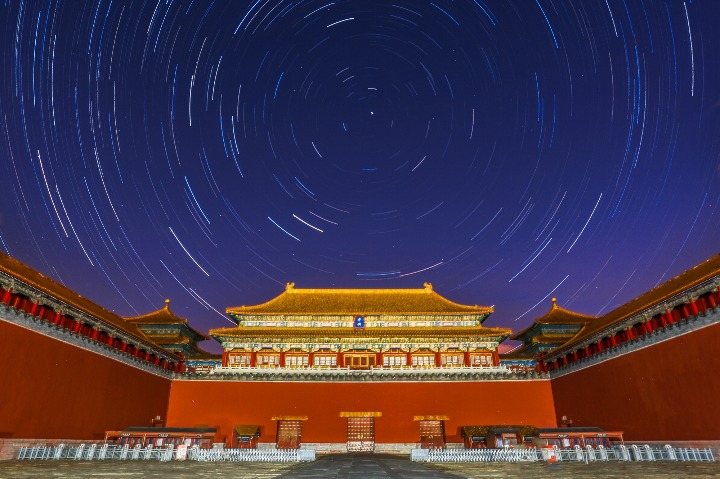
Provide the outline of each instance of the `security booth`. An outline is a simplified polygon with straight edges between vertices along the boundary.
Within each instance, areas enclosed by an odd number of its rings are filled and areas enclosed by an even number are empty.
[[[465,426],[461,428],[461,436],[463,437],[465,448],[490,448],[521,447],[535,447],[535,437],[537,433],[537,429],[531,425],[483,425],[481,426]]]
[[[461,429],[461,436],[463,439],[464,445],[466,449],[487,448],[486,437],[489,426],[463,426]]]
[[[302,431],[302,425],[303,421],[307,420],[308,416],[277,416],[272,418],[273,421],[277,421],[277,430],[276,447],[279,449],[300,449]]]
[[[249,449],[257,449],[258,438],[260,437],[260,429],[258,425],[236,425],[233,429],[233,434],[232,443],[234,448]]]
[[[542,446],[549,447],[556,446],[561,449],[568,448],[573,448],[576,446],[584,447],[589,446],[596,447],[600,446],[609,447],[618,443],[623,444],[623,431],[606,431],[596,427],[567,427],[565,428],[542,428],[537,430],[537,442]]]
[[[176,447],[180,445],[193,446],[198,446],[201,448],[211,448],[217,433],[217,429],[205,427],[197,428],[181,428],[173,427],[169,428],[157,427],[129,427],[119,431],[105,431],[105,442],[111,441],[113,444],[122,446],[127,445],[131,448],[137,446],[144,447],[151,445],[154,447],[164,447],[171,445]]]
[[[515,426],[496,426],[488,429],[486,440],[488,447],[492,448],[515,447],[518,445],[518,437],[519,427]]]
[[[415,416],[413,420],[419,422],[420,438],[420,445],[422,449],[444,449],[446,444],[445,431],[445,421],[449,420],[448,416],[441,415],[439,416]]]

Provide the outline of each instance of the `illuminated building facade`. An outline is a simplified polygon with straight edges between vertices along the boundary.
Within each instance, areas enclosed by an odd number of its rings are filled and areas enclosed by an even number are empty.
[[[290,282],[282,294],[264,304],[231,308],[226,311],[238,323],[238,327],[211,330],[209,334],[223,345],[222,366],[232,368],[345,368],[349,370],[366,370],[378,368],[437,368],[490,367],[499,365],[497,346],[511,333],[509,329],[484,327],[482,323],[493,311],[491,307],[460,305],[440,296],[426,283],[423,289],[298,289]]]

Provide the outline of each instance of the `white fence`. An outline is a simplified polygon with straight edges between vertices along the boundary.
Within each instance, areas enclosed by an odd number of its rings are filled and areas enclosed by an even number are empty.
[[[505,462],[568,461],[581,462],[610,461],[671,461],[714,462],[715,458],[711,449],[685,448],[677,448],[667,445],[659,449],[653,449],[647,445],[642,446],[632,445],[628,447],[622,445],[611,448],[600,446],[594,448],[587,446],[583,449],[579,445],[572,449],[546,448],[460,449],[412,449],[411,454],[411,460],[425,462]]]
[[[203,462],[219,462],[223,461],[242,462],[302,462],[315,460],[315,450],[309,449],[201,449],[194,447],[188,451],[188,459]]]
[[[53,446],[40,446],[22,447],[18,454],[18,460],[147,460],[170,461],[178,458],[177,450],[171,445],[164,448],[155,448],[151,445],[144,448],[137,446],[133,448],[104,444],[84,444],[69,446],[60,444]],[[284,450],[276,449],[203,449],[193,446],[187,450],[187,460],[211,462],[226,461],[261,462],[302,462],[315,460],[315,451],[311,449]]]

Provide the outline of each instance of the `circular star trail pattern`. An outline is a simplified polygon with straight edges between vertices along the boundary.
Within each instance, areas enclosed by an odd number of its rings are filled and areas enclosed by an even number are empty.
[[[2,71],[0,94],[0,247],[120,315],[136,315],[161,307],[165,297],[199,329],[225,325],[224,307],[270,300],[291,280],[301,287],[418,287],[428,280],[444,295],[459,302],[497,306],[492,324],[520,329],[546,310],[552,295],[564,306],[588,314],[604,313],[717,252],[720,236],[720,65],[718,61],[720,5],[714,1],[606,0],[563,2],[550,0],[320,1],[30,1],[6,0],[0,8]]]

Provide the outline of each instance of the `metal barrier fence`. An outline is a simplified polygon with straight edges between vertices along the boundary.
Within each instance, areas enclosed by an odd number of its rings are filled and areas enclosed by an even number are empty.
[[[217,462],[221,461],[244,462],[294,462],[315,461],[315,450],[309,449],[201,449],[194,447],[188,450],[188,459],[203,462]]]
[[[22,447],[19,451],[17,459],[22,460],[145,460],[169,461],[186,457],[188,460],[209,462],[226,461],[267,462],[302,462],[315,460],[315,451],[310,449],[287,450],[277,449],[200,449],[197,445],[187,449],[187,454],[178,456],[178,450],[171,445],[164,448],[149,446],[143,448],[138,445],[133,448],[104,444],[84,444],[69,446],[60,444],[52,446],[39,446]]]
[[[677,448],[667,445],[659,449],[653,449],[647,445],[642,446],[634,445],[629,446],[621,445],[611,448],[586,446],[584,449],[579,446],[569,449],[560,449],[556,446],[551,448],[457,449],[412,449],[411,454],[411,460],[425,462],[534,462],[538,461],[565,462],[628,461],[678,461],[701,462],[715,462],[714,454],[711,449],[685,448]]]

